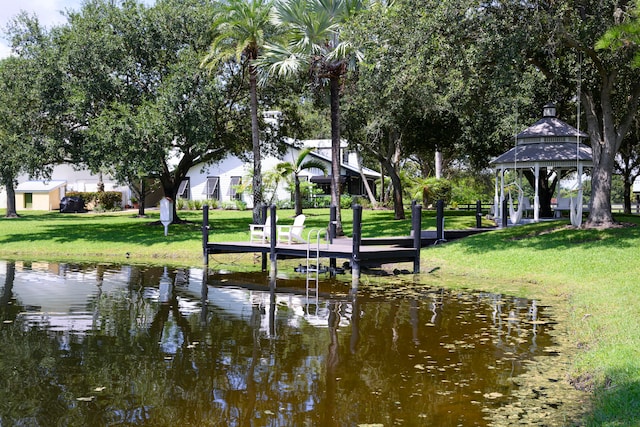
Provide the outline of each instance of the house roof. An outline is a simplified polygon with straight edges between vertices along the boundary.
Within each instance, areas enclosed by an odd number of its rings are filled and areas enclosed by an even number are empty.
[[[17,193],[32,192],[36,193],[41,192],[47,193],[51,191],[66,185],[66,180],[52,180],[50,181],[26,181],[18,184],[15,190]]]
[[[303,148],[312,148],[317,147],[326,148],[330,147],[331,140],[303,140],[298,142],[303,144]],[[362,171],[366,177],[376,179],[381,177],[381,173],[363,166]],[[359,175],[360,171],[358,167],[351,165],[347,163],[341,162],[341,167],[345,169],[349,172],[355,175]],[[327,162],[330,166],[332,162],[330,158],[323,155],[316,151],[310,151],[309,155],[318,159]],[[291,147],[297,149],[301,149],[301,147],[297,146],[295,140],[288,138],[284,142]],[[342,146],[346,146],[346,142],[343,139]],[[328,146],[322,145],[328,143]]]
[[[381,174],[378,172],[370,169],[363,166],[362,171],[365,176],[371,178],[380,178]],[[343,162],[341,162],[341,167],[354,174],[359,175],[360,173],[359,168]],[[327,162],[331,165],[331,159],[318,153],[314,151],[312,151],[308,154],[319,159]]]

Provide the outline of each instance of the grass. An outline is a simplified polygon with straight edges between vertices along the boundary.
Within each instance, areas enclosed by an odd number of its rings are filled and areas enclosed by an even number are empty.
[[[566,327],[575,356],[569,369],[571,381],[577,386],[590,392],[590,404],[580,425],[607,426],[625,426],[640,425],[640,288],[638,284],[640,251],[640,218],[635,216],[617,216],[618,220],[635,226],[602,230],[578,230],[567,226],[568,221],[545,222],[486,233],[446,244],[423,249],[420,282],[497,292],[538,299],[557,308],[564,313],[562,328]],[[201,212],[181,211],[180,217],[192,222],[169,227],[169,235],[165,237],[161,225],[151,225],[159,220],[158,211],[149,211],[149,218],[135,218],[131,212],[100,214],[64,214],[44,212],[23,212],[19,219],[0,219],[0,257],[33,260],[95,261],[119,263],[146,263],[188,266],[201,265]],[[247,241],[251,211],[211,211],[210,241]],[[363,237],[409,235],[410,219],[395,221],[391,211],[364,211]],[[446,229],[467,228],[475,225],[474,213],[446,212]],[[307,227],[325,228],[328,221],[328,210],[305,210]],[[423,229],[435,228],[435,213],[426,210],[423,214]],[[343,227],[348,236],[351,231],[351,210],[343,210]],[[293,223],[293,211],[279,211],[279,224]]]
[[[202,213],[198,211],[179,211],[180,218],[189,221],[185,224],[169,225],[168,235],[164,237],[164,228],[159,222],[159,210],[147,210],[148,218],[137,218],[131,211],[99,214],[61,214],[57,212],[45,212],[23,211],[20,218],[12,219],[0,218],[0,256],[11,258],[29,257],[44,260],[72,260],[149,263],[168,263],[176,265],[202,265],[201,235]],[[251,211],[216,210],[210,214],[210,241],[247,241],[249,226],[252,221]],[[411,225],[410,214],[406,220],[394,221],[391,211],[364,211],[363,237],[394,236],[409,235]],[[306,218],[305,225],[312,228],[326,228],[329,220],[328,209],[305,209]],[[447,228],[466,228],[475,225],[473,213],[455,212],[447,216]],[[435,212],[426,210],[423,214],[423,228],[435,228]],[[292,224],[294,213],[290,210],[280,210],[279,214],[279,224]],[[352,227],[351,210],[343,210],[343,226],[346,234],[350,234]]]

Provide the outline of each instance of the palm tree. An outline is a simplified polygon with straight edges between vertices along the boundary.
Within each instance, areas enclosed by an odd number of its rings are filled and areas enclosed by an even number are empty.
[[[308,71],[317,86],[323,86],[328,83],[330,95],[332,155],[331,178],[331,202],[337,209],[337,234],[342,235],[342,227],[340,209],[340,111],[339,104],[341,83],[348,70],[353,69],[364,57],[349,41],[340,40],[339,36],[342,28],[354,15],[368,7],[368,0],[281,0],[274,3],[273,22],[281,28],[288,39],[282,44],[266,44],[264,56],[259,62],[266,67],[268,72],[286,76]]]
[[[303,170],[320,169],[326,176],[327,169],[325,164],[319,160],[313,159],[305,160],[312,151],[312,148],[304,148],[294,160],[293,162],[285,162],[279,163],[276,167],[282,176],[293,176],[294,186],[294,194],[295,214],[296,216],[302,214],[302,201],[299,175]]]
[[[270,21],[270,12],[273,4],[268,0],[229,0],[221,5],[212,25],[214,36],[209,51],[202,61],[201,66],[211,69],[216,68],[220,63],[234,61],[242,67],[248,69],[253,162],[253,219],[256,224],[260,219],[260,206],[263,200],[261,161],[258,109],[258,70],[255,62],[265,42],[265,34],[269,34],[271,26]]]

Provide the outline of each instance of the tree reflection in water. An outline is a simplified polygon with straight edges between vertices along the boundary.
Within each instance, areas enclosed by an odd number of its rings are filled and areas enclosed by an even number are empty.
[[[276,289],[269,287],[266,275],[211,274],[201,269],[173,270],[154,267],[20,263],[0,262],[0,425],[98,425],[343,426],[372,423],[414,425],[486,425],[486,412],[509,401],[515,375],[523,372],[523,362],[544,354],[544,350],[553,344],[548,332],[552,325],[545,308],[537,302],[495,294],[459,293],[414,286],[363,288],[350,294],[348,284],[328,280],[321,284],[319,299],[306,297],[304,280],[281,280]]]

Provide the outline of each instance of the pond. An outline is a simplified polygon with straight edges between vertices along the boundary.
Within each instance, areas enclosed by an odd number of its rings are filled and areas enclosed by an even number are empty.
[[[363,425],[448,426],[488,425],[491,413],[511,401],[517,378],[534,358],[555,358],[551,310],[534,301],[497,294],[456,292],[410,284],[365,286],[351,293],[349,283],[334,279],[322,279],[317,293],[307,291],[305,275],[278,279],[274,290],[263,273],[238,273],[143,266],[88,265],[0,261],[0,425],[28,426],[174,425],[223,426],[359,426]]]

